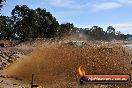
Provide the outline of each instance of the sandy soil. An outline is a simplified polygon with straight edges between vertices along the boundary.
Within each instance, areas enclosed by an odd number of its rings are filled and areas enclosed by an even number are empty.
[[[53,43],[49,45],[48,44],[34,49],[33,52],[25,56],[18,60],[7,68],[1,71],[0,72],[1,75],[5,77],[6,78],[0,78],[0,88],[16,88],[14,87],[19,88],[25,87],[30,88],[31,76],[33,74],[35,74],[35,78],[34,82],[41,85],[45,88],[131,88],[132,84],[131,83],[125,84],[90,84],[82,86],[78,85],[76,81],[76,79],[79,75],[78,70],[78,68],[81,64],[85,70],[87,74],[132,74],[132,53],[128,50],[122,47],[121,45],[117,44],[95,44],[87,43],[82,47],[76,47],[68,44],[60,43]],[[101,50],[104,48],[112,48],[112,52],[105,50]],[[7,84],[4,83],[9,83]]]

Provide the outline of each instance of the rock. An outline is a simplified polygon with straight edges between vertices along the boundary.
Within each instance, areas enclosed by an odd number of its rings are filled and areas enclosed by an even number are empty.
[[[3,68],[4,67],[0,66],[0,70],[3,70]]]
[[[5,47],[4,43],[0,43],[0,47],[3,47],[1,48]]]
[[[3,54],[0,54],[0,57],[3,58],[4,58]]]
[[[0,57],[0,62],[2,62],[2,59]]]
[[[0,50],[0,70],[2,70],[7,66],[14,62],[15,61],[19,58],[29,53],[30,53],[30,52],[26,50],[22,50],[14,48],[12,48],[6,49],[4,48]]]
[[[0,81],[0,83],[4,82],[2,81],[4,80]]]
[[[7,65],[7,63],[3,62],[2,63],[2,67],[4,67],[4,69]]]
[[[9,63],[13,63],[13,60],[12,59],[8,59],[7,60]]]
[[[17,85],[15,82],[13,85]]]

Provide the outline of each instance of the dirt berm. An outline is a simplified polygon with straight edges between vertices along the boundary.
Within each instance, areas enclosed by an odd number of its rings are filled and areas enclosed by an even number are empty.
[[[42,84],[44,86],[50,86],[46,88],[51,88],[51,87],[55,88],[55,85],[58,84],[58,88],[60,83],[64,85],[59,88],[66,87],[68,85],[67,84],[71,86],[71,88],[73,88],[74,84],[70,84],[71,82],[76,83],[76,79],[79,74],[78,72],[78,68],[81,64],[85,70],[87,74],[129,74],[131,75],[132,68],[131,66],[131,62],[132,54],[127,50],[120,45],[115,44],[105,45],[101,45],[99,46],[91,44],[86,44],[82,47],[76,47],[71,45],[65,44],[62,43],[62,44],[55,43],[47,47],[41,47],[34,49],[34,51],[30,54],[26,56],[23,57],[23,59],[20,59],[6,69],[1,73],[6,76],[21,79],[29,83],[31,79],[31,75],[34,74],[35,74],[35,82],[38,83]],[[132,85],[129,84],[125,85],[127,84],[122,85],[118,84],[119,88],[121,86],[125,86],[124,88],[128,86],[130,86],[128,88]],[[108,47],[112,49],[112,51],[104,50],[108,48]]]

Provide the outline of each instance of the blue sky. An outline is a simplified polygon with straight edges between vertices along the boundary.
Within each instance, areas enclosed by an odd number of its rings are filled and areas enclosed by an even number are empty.
[[[95,25],[100,26],[104,28],[104,31],[110,25],[111,25],[117,30],[115,31],[120,31],[123,33],[128,34],[126,33],[132,34],[132,0],[7,0],[7,1],[2,10],[2,14],[10,16],[11,11],[15,6],[16,5],[26,5],[29,7],[34,9],[38,7],[45,8],[46,8],[46,10],[51,12],[56,18],[59,22],[60,23],[70,22],[74,24],[75,26],[80,27],[87,27],[89,28]]]

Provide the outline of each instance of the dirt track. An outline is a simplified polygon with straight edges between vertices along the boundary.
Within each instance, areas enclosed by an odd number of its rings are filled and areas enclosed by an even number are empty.
[[[131,65],[132,59],[132,54],[121,46],[116,44],[107,45],[103,45],[99,46],[91,44],[87,44],[82,47],[76,47],[66,44],[61,44],[55,43],[47,47],[41,47],[34,49],[34,51],[30,54],[17,61],[17,62],[13,64],[9,67],[7,69],[3,70],[1,74],[6,76],[9,77],[20,79],[26,83],[30,83],[32,73],[33,74],[35,74],[35,82],[39,84],[44,86],[44,88],[63,88],[61,87],[68,88],[74,88],[83,87],[78,85],[77,86],[76,79],[78,75],[78,68],[81,64],[85,69],[87,74],[132,74],[132,63]],[[82,86],[85,88],[119,88],[128,88],[132,87],[132,85],[130,84],[122,84],[104,85],[100,85],[102,84],[96,85],[92,84],[90,85]],[[106,51],[101,51],[102,47],[103,49],[104,47],[108,47],[112,48],[112,52]]]

